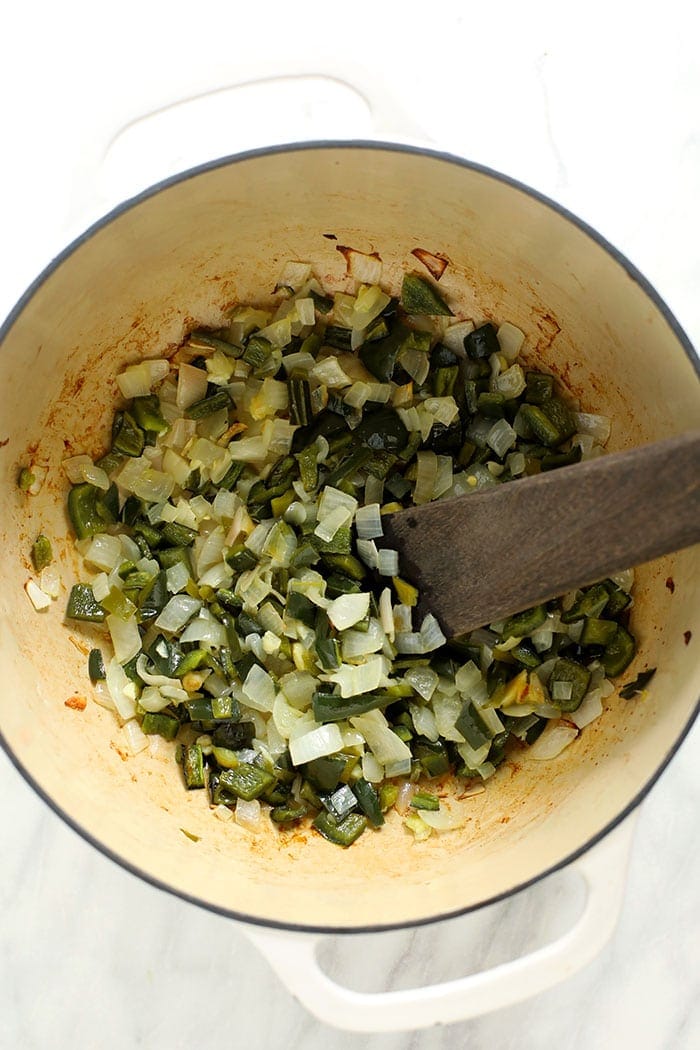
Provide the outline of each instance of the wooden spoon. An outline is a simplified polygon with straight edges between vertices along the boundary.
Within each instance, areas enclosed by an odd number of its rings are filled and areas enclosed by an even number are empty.
[[[435,614],[447,637],[457,636],[620,571],[700,541],[700,432],[693,432],[623,452],[612,454],[477,492],[404,510],[383,518],[385,536],[381,545],[399,550],[403,574],[420,589],[422,608]]]

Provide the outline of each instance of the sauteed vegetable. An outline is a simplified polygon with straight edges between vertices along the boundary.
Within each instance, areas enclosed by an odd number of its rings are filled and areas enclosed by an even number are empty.
[[[417,273],[406,274],[398,301],[381,288],[376,274],[354,294],[328,293],[301,262],[285,266],[272,308],[239,305],[220,331],[194,330],[171,357],[132,364],[117,378],[124,402],[114,416],[111,448],[97,463],[84,454],[67,460],[69,514],[88,577],[70,592],[68,618],[105,625],[105,646],[90,653],[88,671],[100,702],[114,709],[135,753],[159,737],[174,742],[185,788],[207,792],[216,815],[256,829],[264,806],[273,822],[287,828],[307,817],[327,840],[346,847],[396,807],[417,839],[463,824],[469,803],[448,798],[447,781],[456,775],[466,799],[517,749],[541,760],[553,758],[602,712],[602,702],[635,653],[628,625],[631,572],[448,641],[433,616],[416,617],[418,593],[383,540],[383,519],[402,506],[461,495],[600,454],[610,432],[608,419],[576,410],[551,376],[520,364],[524,334],[510,324],[459,320],[435,284]],[[498,550],[498,526],[494,522],[494,558],[508,555]]]

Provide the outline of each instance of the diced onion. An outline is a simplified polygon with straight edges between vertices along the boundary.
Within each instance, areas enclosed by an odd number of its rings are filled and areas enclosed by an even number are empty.
[[[576,725],[580,731],[581,730],[600,716],[603,712],[602,697],[602,690],[599,688],[589,690],[577,710],[567,715],[568,719]]]
[[[377,570],[380,575],[395,577],[399,572],[399,556],[397,551],[389,548],[385,548],[378,551],[377,564]]]
[[[491,447],[499,458],[502,458],[511,447],[516,443],[517,437],[516,432],[505,419],[499,419],[491,427],[486,437],[487,444]]]
[[[378,503],[371,503],[358,508],[355,513],[355,521],[358,537],[362,539],[375,539],[383,536],[383,530],[380,512],[380,507]]]
[[[52,603],[51,596],[46,593],[38,586],[34,580],[30,579],[26,581],[24,588],[36,611],[41,611],[47,609]]]
[[[499,327],[496,333],[501,352],[509,363],[514,362],[518,356],[522,348],[525,338],[524,333],[515,326],[508,322],[504,322]]]
[[[110,633],[116,659],[121,664],[126,663],[139,653],[141,649],[141,638],[136,617],[125,620],[115,615],[108,615],[105,621]]]
[[[384,672],[383,660],[381,656],[372,656],[362,664],[358,665],[341,664],[340,668],[328,675],[328,680],[339,685],[341,696],[345,698],[372,691],[380,685]]]
[[[609,417],[589,413],[577,412],[573,413],[574,420],[578,433],[591,436],[599,445],[605,445],[609,439],[611,428],[611,421]]]
[[[352,627],[367,615],[369,608],[369,594],[365,592],[360,594],[342,594],[333,601],[326,611],[328,617],[337,631],[343,631],[348,627]]]
[[[239,798],[236,803],[234,814],[234,819],[236,823],[247,830],[255,832],[259,830],[261,822],[261,805],[258,799],[247,800]]]
[[[301,765],[313,760],[342,750],[343,744],[340,730],[336,723],[329,723],[318,727],[303,735],[290,740],[289,746],[292,763],[296,766]]]
[[[169,632],[178,632],[202,606],[201,600],[185,595],[175,594],[168,602],[155,620],[156,627]]]
[[[555,758],[577,738],[579,729],[569,721],[551,719],[537,739],[529,748],[528,752],[531,757],[537,760],[543,761]]]
[[[404,676],[405,679],[420,696],[426,701],[430,701],[437,686],[439,678],[436,672],[429,667],[415,667],[408,670]]]
[[[443,333],[442,342],[447,347],[453,352],[463,357],[465,356],[464,341],[465,337],[471,333],[474,329],[473,321],[467,320],[454,323],[448,326]]]
[[[390,763],[411,760],[411,752],[407,745],[391,729],[384,715],[378,710],[373,710],[362,715],[356,716],[349,719],[351,725],[363,735],[370,749],[379,763],[385,766]]]
[[[134,718],[125,723],[123,730],[129,749],[134,756],[148,747],[149,741],[148,736],[144,734],[138,721]]]
[[[271,711],[276,697],[275,685],[269,674],[258,664],[254,664],[250,669],[243,683],[242,687],[244,702],[256,710],[263,711]]]
[[[429,502],[433,497],[437,477],[438,463],[437,455],[432,451],[419,451],[416,457],[417,462],[416,481],[413,497],[414,503],[418,505]]]

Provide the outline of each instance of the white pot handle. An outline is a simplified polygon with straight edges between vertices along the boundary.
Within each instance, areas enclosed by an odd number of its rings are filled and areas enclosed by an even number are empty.
[[[140,135],[132,157],[128,155],[130,134],[136,130],[154,130],[160,117],[171,115],[186,103],[203,101],[238,88],[279,84],[279,122],[264,126],[264,135],[252,143],[241,139],[233,120],[222,154],[234,154],[255,145],[281,144],[288,141],[289,111],[285,109],[284,83],[291,81],[304,81],[310,92],[323,81],[347,89],[364,101],[369,112],[365,137],[425,144],[430,138],[402,105],[381,74],[367,66],[334,56],[290,57],[272,60],[261,57],[232,61],[225,55],[209,56],[208,62],[176,70],[172,81],[157,80],[134,87],[130,78],[125,76],[118,95],[101,102],[99,112],[86,121],[82,147],[75,159],[69,223],[75,225],[147,186],[152,179],[138,180],[140,150],[150,148],[149,135]],[[169,167],[168,149],[175,158],[183,138],[170,128],[164,142],[160,140],[155,148],[163,150],[161,178],[178,171],[177,161]],[[347,138],[341,122],[309,127],[308,138],[318,140]],[[110,174],[105,188],[105,171],[118,146],[118,153],[127,152],[119,161],[124,172],[125,192],[119,184],[119,172]],[[206,128],[207,120],[205,111],[198,126]],[[214,159],[204,155],[191,163]]]
[[[239,928],[258,949],[289,990],[309,1012],[328,1025],[357,1032],[404,1031],[470,1019],[529,998],[572,976],[595,958],[613,933],[621,909],[635,820],[634,815],[570,866],[584,878],[587,886],[586,906],[576,924],[556,941],[511,962],[449,982],[415,989],[377,993],[361,993],[339,986],[321,970],[316,954],[322,935],[289,932],[245,925]]]

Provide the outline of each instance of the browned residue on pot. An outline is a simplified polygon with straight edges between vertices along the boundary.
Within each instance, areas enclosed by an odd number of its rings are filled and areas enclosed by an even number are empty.
[[[422,263],[435,279],[439,281],[448,265],[449,265],[449,260],[445,255],[433,253],[423,248],[417,247],[410,253]]]
[[[348,246],[337,244],[334,248],[343,255],[346,263],[346,271],[349,276],[353,276],[353,265],[355,258],[360,257],[369,258],[381,262],[381,258],[377,252],[362,252]]]
[[[692,631],[687,629],[684,633],[683,638],[684,636],[684,642],[686,646],[690,643],[692,636]]]
[[[673,594],[675,590],[675,583],[672,576],[668,576],[665,582],[666,588]]]
[[[87,701],[86,697],[78,695],[73,695],[64,702],[64,706],[77,711],[84,711],[87,705]]]

